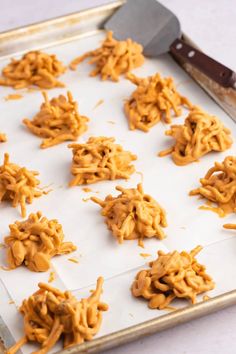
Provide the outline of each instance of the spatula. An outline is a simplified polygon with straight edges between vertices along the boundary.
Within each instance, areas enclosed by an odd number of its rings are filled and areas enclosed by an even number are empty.
[[[233,92],[233,97],[226,99],[228,107],[224,107],[233,118],[236,119],[236,73],[232,70],[221,64],[185,42],[181,37],[181,28],[179,20],[171,11],[155,0],[127,0],[125,4],[118,9],[115,13],[105,24],[106,30],[112,30],[116,39],[121,40],[129,38],[143,45],[145,56],[155,57],[165,53],[169,52],[180,62],[193,67],[193,75],[195,68],[200,74],[203,74],[203,82],[205,80],[205,85],[211,86],[206,79],[208,79],[212,82],[217,84],[218,88],[223,88],[228,89]],[[221,94],[217,90],[213,95],[216,100]],[[211,88],[203,87],[210,92]]]

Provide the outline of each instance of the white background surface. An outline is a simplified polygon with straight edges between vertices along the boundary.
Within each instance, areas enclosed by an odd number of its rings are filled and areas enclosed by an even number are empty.
[[[161,354],[208,353],[236,353],[236,306],[225,310],[207,317],[196,320],[153,336],[110,351],[109,354],[115,354],[122,353],[127,354],[156,353]],[[188,34],[203,50],[216,59],[236,70],[236,30],[235,26],[236,8],[234,0],[210,0],[206,1],[200,0],[163,0],[164,3],[177,13],[181,21],[184,32]],[[0,0],[1,16],[0,31],[64,14],[101,3],[110,2],[103,0],[53,0],[49,1],[43,0],[38,1],[26,0]]]

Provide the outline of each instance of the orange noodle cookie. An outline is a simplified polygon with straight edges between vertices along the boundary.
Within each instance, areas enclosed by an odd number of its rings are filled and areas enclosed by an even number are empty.
[[[127,189],[117,186],[116,189],[121,192],[117,197],[107,196],[104,201],[96,197],[91,197],[91,200],[103,207],[101,213],[105,218],[107,226],[112,232],[117,239],[120,244],[125,240],[138,239],[141,246],[144,238],[148,238],[155,237],[162,240],[165,236],[162,227],[167,227],[166,215],[164,209],[150,196],[144,193],[143,189],[141,184],[137,184],[137,188]]]
[[[0,79],[0,85],[5,86],[10,86],[16,89],[20,89],[35,85],[41,88],[50,89],[56,87],[64,87],[64,84],[55,79],[65,72],[66,69],[62,63],[57,59],[55,55],[51,55],[38,51],[32,51],[27,53],[20,59],[12,59],[10,63],[2,70],[2,76]]]
[[[205,177],[200,179],[201,186],[198,188],[190,192],[190,195],[199,195],[216,204],[217,208],[209,207],[211,206],[205,208],[214,210],[214,209],[218,210],[220,215],[223,216],[229,213],[236,213],[236,157],[230,156],[227,156],[222,163],[216,162],[215,163],[214,167],[210,168]]]
[[[24,317],[24,335],[17,343],[7,350],[6,354],[15,354],[25,344],[30,341],[41,344],[41,348],[35,351],[34,354],[45,354],[62,338],[64,348],[68,348],[93,339],[98,332],[102,322],[102,312],[108,310],[108,305],[100,301],[102,292],[103,278],[99,276],[96,288],[89,297],[79,300],[69,291],[64,292],[47,284],[43,283],[38,284],[39,290],[32,294],[29,298],[24,300],[19,310]]]
[[[115,138],[99,137],[90,137],[86,144],[70,144],[68,148],[72,148],[73,156],[71,172],[74,177],[70,183],[71,186],[86,184],[91,184],[103,180],[128,179],[135,170],[135,167],[130,163],[138,158],[133,154],[128,151],[124,151],[121,145],[115,144]]]
[[[136,276],[131,289],[133,296],[138,297],[142,297],[148,300],[148,306],[152,309],[165,309],[176,298],[184,298],[191,301],[192,304],[196,303],[196,296],[199,294],[213,289],[215,285],[212,279],[205,271],[205,266],[198,263],[195,257],[201,250],[202,246],[198,246],[190,252],[183,251],[180,253],[176,251],[165,254],[163,251],[158,251],[158,258],[154,261],[149,263],[150,268],[145,270],[141,270]]]
[[[90,76],[100,75],[102,80],[106,80],[110,79],[113,81],[119,81],[119,76],[132,70],[133,69],[142,65],[144,61],[143,51],[143,47],[139,44],[135,42],[130,39],[123,41],[118,41],[113,38],[113,33],[109,31],[106,38],[102,44],[102,46],[96,50],[90,51],[79,57],[75,59],[71,62],[70,67],[72,70],[76,70],[77,65],[87,58],[91,57],[89,64],[93,64],[96,66],[94,70],[91,71]]]
[[[128,79],[138,87],[136,89],[132,94],[130,98],[125,102],[124,109],[129,122],[130,130],[139,129],[145,132],[148,132],[150,128],[162,120],[167,123],[171,123],[171,118],[174,116],[180,116],[182,113],[182,105],[189,109],[193,107],[186,97],[181,96],[177,91],[173,80],[171,77],[163,78],[158,73],[152,76],[145,78],[139,78],[130,73],[126,75]]]
[[[70,242],[64,242],[64,235],[62,226],[56,219],[50,220],[43,216],[41,212],[37,212],[36,214],[31,213],[26,221],[17,221],[13,224],[9,225],[10,233],[4,240],[7,250],[7,262],[10,270],[25,264],[24,265],[32,271],[39,272],[47,271],[50,267],[50,260],[53,256],[70,253],[78,248]]]
[[[26,217],[26,203],[31,204],[34,198],[40,197],[44,194],[48,193],[39,188],[40,181],[36,177],[39,173],[35,171],[28,171],[25,167],[21,167],[9,161],[9,154],[5,153],[4,156],[4,162],[2,166],[0,166],[0,202],[4,201],[8,201],[12,202],[12,206],[16,208],[19,204],[21,208],[21,213],[22,217]]]
[[[6,142],[7,140],[7,138],[5,134],[1,133],[0,134],[0,143]]]
[[[170,148],[159,153],[160,157],[171,154],[173,160],[176,165],[185,165],[197,160],[202,156],[211,151],[224,151],[232,146],[232,140],[230,136],[230,132],[216,116],[212,116],[204,112],[198,107],[194,107],[190,112],[183,125],[172,125],[170,130],[166,131],[166,135],[175,138],[175,144]]]
[[[78,104],[73,99],[71,92],[67,91],[67,99],[64,95],[60,95],[56,98],[53,98],[49,101],[46,91],[42,93],[45,102],[41,104],[40,111],[34,116],[32,120],[24,119],[23,122],[32,133],[44,139],[41,144],[41,148],[47,148],[69,140],[74,141],[87,130],[87,126],[88,118],[79,114],[78,109]]]

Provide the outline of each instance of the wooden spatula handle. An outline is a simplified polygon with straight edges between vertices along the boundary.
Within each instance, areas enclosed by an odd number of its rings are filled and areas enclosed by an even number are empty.
[[[182,39],[176,39],[170,47],[170,51],[176,59],[185,63],[187,62],[193,66],[220,85],[226,88],[230,87],[236,89],[236,73],[230,69],[196,49],[183,41]]]

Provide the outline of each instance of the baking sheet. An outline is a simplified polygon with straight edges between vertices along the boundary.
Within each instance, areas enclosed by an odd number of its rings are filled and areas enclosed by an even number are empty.
[[[146,134],[139,131],[129,131],[127,121],[123,112],[123,102],[136,87],[122,77],[119,84],[111,82],[101,82],[99,78],[89,78],[88,73],[93,68],[86,63],[82,63],[75,72],[69,71],[60,79],[67,84],[65,89],[54,89],[47,92],[50,98],[71,89],[75,99],[79,102],[80,113],[90,118],[88,131],[78,140],[85,143],[89,136],[114,136],[123,147],[137,154],[138,160],[134,162],[137,171],[142,172],[145,192],[150,194],[166,209],[169,226],[165,229],[167,238],[161,242],[155,239],[145,240],[145,249],[139,248],[136,241],[129,241],[119,245],[107,229],[98,206],[90,201],[86,202],[82,200],[94,194],[103,199],[107,194],[116,194],[115,186],[119,184],[127,188],[135,186],[142,179],[139,173],[134,173],[128,181],[106,181],[91,185],[92,193],[84,193],[81,187],[67,188],[70,177],[71,152],[67,147],[67,143],[44,150],[39,149],[40,139],[28,132],[21,122],[24,117],[32,118],[39,108],[43,98],[39,90],[31,92],[22,91],[23,99],[16,101],[5,101],[4,97],[14,92],[11,88],[0,87],[0,131],[7,134],[8,142],[0,145],[2,159],[4,152],[9,152],[11,160],[30,169],[39,171],[42,185],[52,188],[52,192],[34,201],[32,205],[27,205],[27,214],[40,210],[49,218],[57,218],[63,226],[66,239],[72,241],[78,246],[78,250],[70,255],[56,257],[52,260],[53,268],[56,274],[56,280],[53,285],[71,290],[84,289],[87,295],[87,288],[92,286],[100,274],[106,278],[104,298],[110,305],[110,311],[105,314],[102,329],[99,335],[106,334],[155,317],[160,316],[162,312],[149,310],[144,302],[131,298],[129,288],[138,269],[146,264],[147,260],[139,255],[144,252],[149,253],[153,259],[158,249],[164,250],[185,249],[189,250],[199,244],[206,246],[199,259],[205,255],[204,263],[217,282],[216,290],[211,294],[222,293],[235,287],[233,269],[236,247],[233,232],[221,229],[224,222],[233,222],[235,215],[222,219],[213,213],[197,209],[203,203],[195,197],[189,197],[188,192],[199,184],[199,179],[216,161],[222,161],[228,154],[235,154],[235,142],[230,150],[223,153],[213,153],[203,157],[200,162],[183,167],[175,166],[170,157],[160,158],[156,156],[157,152],[172,144],[172,140],[164,135],[167,125],[160,123],[154,127]],[[157,59],[147,60],[143,66],[133,71],[139,76],[151,75],[158,71],[164,76],[173,76],[180,92],[207,111],[218,116],[232,132],[235,141],[236,136],[235,124],[185,73],[167,54]],[[16,305],[36,290],[38,281],[48,281],[49,273],[32,273],[23,267],[10,272],[0,271],[1,280]],[[103,32],[93,36],[84,38],[56,47],[48,48],[47,52],[56,54],[66,65],[75,57],[97,47],[104,36]],[[1,243],[8,232],[8,224],[21,219],[19,211],[1,202],[0,211]],[[0,314],[11,329],[14,338],[19,338],[19,324],[8,316],[5,305],[0,302]],[[225,276],[225,268],[219,258],[227,260],[230,283]],[[173,119],[174,123],[181,124],[188,112],[184,110],[182,117]],[[75,257],[79,260],[79,264],[71,263],[68,258]],[[0,253],[0,262],[4,264],[4,249]],[[0,62],[0,69],[7,64],[8,59]],[[102,99],[104,103],[95,108],[97,102]],[[16,312],[17,321],[21,321],[21,316]]]

